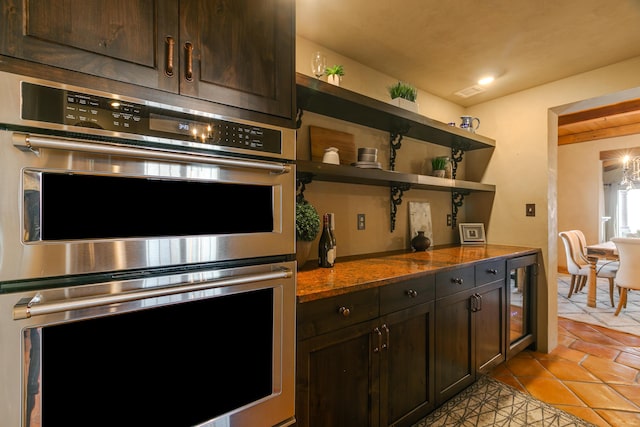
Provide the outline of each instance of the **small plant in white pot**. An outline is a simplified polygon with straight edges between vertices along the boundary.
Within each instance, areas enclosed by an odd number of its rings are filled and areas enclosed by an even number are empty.
[[[440,177],[444,178],[445,177],[447,162],[447,158],[443,157],[436,157],[432,159],[432,162],[433,176]]]
[[[339,86],[343,76],[344,76],[344,67],[341,65],[333,65],[335,66],[325,68],[325,74],[327,75],[327,79],[328,83]]]
[[[392,100],[392,104],[397,106],[418,113],[418,104],[416,103],[417,95],[417,89],[411,85],[399,81],[394,85],[393,85],[388,88],[389,94]]]
[[[299,197],[296,203],[296,259],[298,262],[298,268],[302,267],[308,258],[312,244],[320,231],[320,218],[315,208],[307,201],[303,198]]]

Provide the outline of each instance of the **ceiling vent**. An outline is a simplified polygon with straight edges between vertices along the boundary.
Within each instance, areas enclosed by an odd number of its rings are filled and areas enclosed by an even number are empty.
[[[461,90],[457,92],[455,92],[455,96],[456,95],[463,98],[467,98],[483,92],[485,91],[485,88],[480,85],[474,85],[467,88]]]

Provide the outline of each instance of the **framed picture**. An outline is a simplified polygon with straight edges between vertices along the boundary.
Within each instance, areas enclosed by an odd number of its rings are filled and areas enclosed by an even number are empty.
[[[412,238],[416,236],[418,231],[424,231],[424,235],[431,241],[431,248],[434,245],[432,223],[430,206],[430,202],[415,202],[411,201],[409,204],[409,220],[410,228],[409,243]]]
[[[462,245],[479,244],[486,244],[486,239],[484,225],[483,223],[461,223],[459,225],[460,241]]]

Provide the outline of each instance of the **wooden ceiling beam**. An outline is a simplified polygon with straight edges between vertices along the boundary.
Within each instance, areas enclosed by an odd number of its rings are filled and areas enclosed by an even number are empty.
[[[605,127],[598,129],[575,133],[571,133],[558,136],[558,145],[570,144],[595,140],[616,137],[636,134],[640,133],[640,122],[621,126],[611,127]]]
[[[616,115],[632,112],[636,112],[640,110],[640,99],[633,99],[622,102],[591,109],[576,112],[558,116],[558,125],[561,126],[570,124],[580,122]]]
[[[619,103],[560,116],[558,118],[558,145],[570,144],[608,138],[631,135],[640,133],[640,98]]]

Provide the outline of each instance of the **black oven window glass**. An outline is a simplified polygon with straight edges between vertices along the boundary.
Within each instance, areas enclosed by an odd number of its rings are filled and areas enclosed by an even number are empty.
[[[41,348],[42,364],[42,427],[61,426],[159,426],[184,427],[196,425],[271,395],[273,385],[273,289],[260,290],[59,325],[43,327]]]
[[[273,207],[274,205],[272,186],[221,183],[213,182],[69,174],[44,173],[42,177],[41,212],[40,231],[42,240],[62,240],[104,238],[151,237],[230,234],[270,232],[274,229]]]

